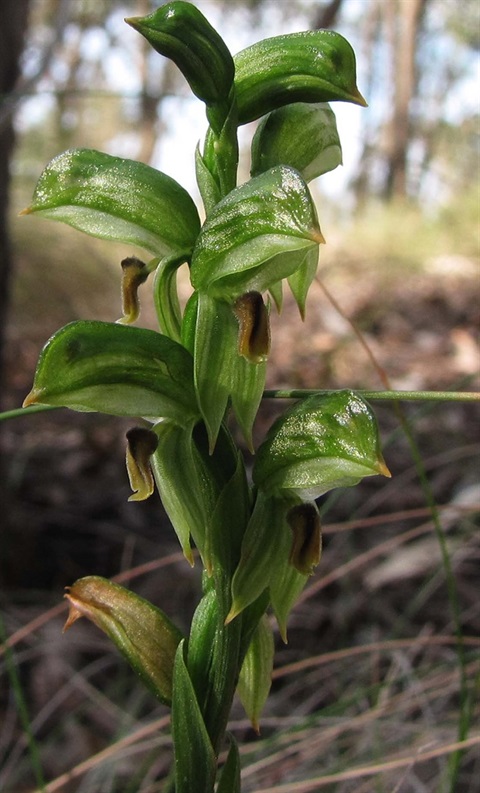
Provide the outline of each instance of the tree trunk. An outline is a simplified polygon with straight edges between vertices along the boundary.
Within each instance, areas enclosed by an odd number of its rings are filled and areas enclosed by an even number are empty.
[[[3,361],[11,269],[12,262],[8,231],[9,165],[14,143],[14,132],[11,109],[9,103],[12,98],[12,93],[19,74],[19,60],[23,47],[24,33],[26,29],[29,0],[1,0],[0,5],[0,410],[5,409],[4,392],[5,375]],[[2,531],[0,533],[0,587],[4,567],[7,563],[5,559],[8,548],[9,524],[9,490],[5,473],[5,465],[0,444],[0,495]],[[0,442],[2,428],[0,421]]]
[[[384,197],[388,200],[397,197],[404,198],[407,194],[407,158],[408,148],[411,137],[411,101],[415,95],[417,84],[415,57],[418,35],[427,0],[390,0],[384,7],[386,17],[385,26],[391,40],[394,89],[392,116],[387,130],[386,147],[386,160],[387,170],[384,188]]]
[[[10,171],[9,166],[14,143],[14,133],[11,112],[5,112],[0,127],[0,410],[3,402],[3,354],[11,268],[11,254],[8,231],[8,196]],[[0,4],[0,107],[4,108],[13,90],[19,74],[19,60],[23,48],[24,34],[26,29],[29,0],[3,0]]]
[[[318,9],[313,23],[313,27],[319,29],[331,28],[336,22],[342,4],[342,0],[331,0],[327,4]]]
[[[377,73],[377,50],[380,34],[382,13],[381,8],[381,0],[370,0],[359,23],[360,44],[359,49],[364,66],[361,90],[369,103],[374,96]],[[372,175],[375,171],[375,162],[378,155],[378,122],[368,113],[362,116],[361,137],[362,154],[359,160],[356,173],[351,183],[355,196],[357,209],[362,208],[375,190],[372,180]]]

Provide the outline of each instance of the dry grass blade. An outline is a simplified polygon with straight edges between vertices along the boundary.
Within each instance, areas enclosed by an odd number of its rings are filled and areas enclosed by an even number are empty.
[[[447,695],[454,696],[458,689],[458,671],[454,670],[446,673],[433,674],[421,683],[420,690],[416,693],[413,679],[404,692],[395,693],[395,676],[391,682],[391,692],[388,685],[383,691],[382,696],[372,707],[357,715],[338,716],[333,724],[328,717],[319,715],[314,726],[298,726],[281,734],[275,742],[276,751],[268,751],[268,740],[265,746],[265,755],[255,762],[251,762],[242,774],[244,779],[255,778],[256,782],[267,780],[274,773],[279,779],[292,774],[292,786],[298,776],[305,777],[310,762],[322,758],[322,767],[335,762],[336,751],[342,764],[355,765],[352,755],[358,761],[356,743],[362,753],[372,753],[368,737],[374,735],[374,730],[380,726],[382,733],[392,732],[394,752],[409,752],[409,757],[413,756],[412,749],[424,751],[426,726],[430,742],[445,743],[448,734],[454,732],[455,726],[436,727],[430,723],[432,708],[437,704],[441,704]],[[338,772],[325,775],[325,779],[341,781],[351,778]],[[468,672],[472,677],[480,672],[478,661],[468,664]],[[420,710],[425,712],[425,718],[419,722],[413,715]],[[409,740],[409,747],[402,745]],[[361,746],[367,738],[367,746]]]
[[[275,669],[272,676],[273,680],[279,679],[291,674],[296,674],[307,669],[369,653],[388,652],[399,649],[411,649],[416,651],[428,646],[456,646],[458,639],[454,636],[421,636],[410,639],[402,639],[371,643],[367,645],[347,648],[307,658]],[[474,637],[464,637],[464,646],[480,647],[480,638]]]
[[[7,640],[4,645],[0,646],[0,658],[7,648],[12,648],[47,623],[63,613],[68,609],[68,605],[64,601],[47,610],[34,619],[30,621],[12,634]],[[164,557],[152,560],[120,573],[111,579],[118,583],[127,583],[151,572],[168,566],[182,560],[184,555],[180,552],[177,552]]]
[[[166,716],[142,727],[99,752],[55,779],[48,784],[42,789],[38,788],[32,793],[56,793],[61,790],[64,786],[76,780],[97,766],[107,761],[113,761],[121,755],[125,756],[126,751],[132,747],[138,747],[139,743],[165,727],[170,723],[170,717]]]
[[[447,744],[430,749],[420,750],[413,755],[401,758],[396,758],[375,765],[353,768],[347,771],[326,776],[322,776],[299,782],[290,783],[286,785],[276,785],[272,787],[259,789],[252,793],[311,793],[327,785],[350,780],[357,780],[367,776],[372,776],[407,767],[413,767],[417,764],[433,759],[469,749],[480,745],[480,735],[474,735],[464,741]]]

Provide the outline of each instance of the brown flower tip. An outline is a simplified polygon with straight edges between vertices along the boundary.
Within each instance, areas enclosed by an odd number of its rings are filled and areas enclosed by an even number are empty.
[[[384,458],[383,460],[383,456],[380,455],[378,460],[377,463],[376,469],[379,475],[382,475],[388,478],[392,478],[392,475],[386,464]]]
[[[39,404],[41,396],[43,392],[43,389],[39,389],[34,387],[28,394],[25,398],[21,406],[25,408],[35,404]]]
[[[75,601],[70,594],[70,587],[66,587],[66,593],[63,597],[69,601],[69,611],[67,619],[62,629],[62,633],[65,633],[74,623],[78,619],[85,615],[82,612],[75,603]]]
[[[327,243],[319,227],[314,229],[313,229],[310,236],[312,240],[318,244],[323,244]]]

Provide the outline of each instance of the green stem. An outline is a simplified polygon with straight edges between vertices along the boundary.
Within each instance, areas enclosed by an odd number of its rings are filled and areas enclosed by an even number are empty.
[[[374,391],[359,389],[351,389],[368,400],[402,401],[431,401],[444,402],[448,401],[467,402],[480,402],[480,392],[433,391],[396,391],[392,390],[380,391]],[[270,389],[264,391],[263,398],[288,399],[301,399],[316,395],[331,393],[337,389]]]
[[[211,126],[207,132],[204,148],[204,160],[207,167],[218,186],[220,198],[224,198],[228,193],[236,187],[237,181],[237,172],[239,155],[238,138],[238,124],[237,109],[235,99],[230,97],[230,108],[220,133],[216,134]]]
[[[18,408],[7,411],[0,413],[0,421],[12,419],[21,417],[25,417],[28,415],[42,412],[54,410],[58,410],[60,408],[57,406],[43,405],[36,405],[31,407],[23,408]]]
[[[434,391],[395,391],[391,390],[383,391],[353,389],[366,399],[382,401],[399,401],[424,402],[428,401],[445,402],[449,401],[464,402],[480,402],[480,392]],[[301,399],[315,395],[331,393],[338,389],[270,389],[264,391],[263,398],[268,399]],[[25,408],[18,408],[0,413],[0,421],[12,419],[46,411],[59,410],[59,406],[38,405]]]
[[[471,720],[472,705],[469,691],[466,664],[465,649],[458,589],[448,549],[445,533],[440,520],[438,507],[425,468],[421,454],[414,438],[410,423],[398,404],[397,410],[403,431],[408,442],[414,463],[430,512],[441,555],[453,623],[457,642],[456,646],[459,668],[459,708],[458,741],[462,742],[467,738]],[[450,755],[449,761],[450,791],[454,793],[456,789],[462,753],[460,749]]]

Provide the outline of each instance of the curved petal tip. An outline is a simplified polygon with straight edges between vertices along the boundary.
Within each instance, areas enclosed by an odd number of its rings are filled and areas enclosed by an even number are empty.
[[[25,408],[35,404],[40,403],[42,394],[43,394],[43,389],[39,389],[34,387],[28,394],[25,398],[21,406]]]
[[[380,458],[377,462],[376,469],[379,475],[382,475],[388,478],[392,478],[392,474],[388,468],[382,456]]]

